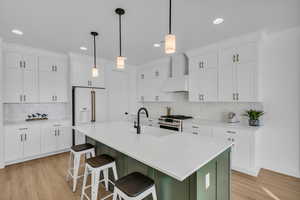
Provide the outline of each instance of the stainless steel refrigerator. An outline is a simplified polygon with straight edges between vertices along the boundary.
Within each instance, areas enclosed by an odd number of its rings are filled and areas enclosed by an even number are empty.
[[[107,107],[108,109],[107,100],[107,93],[106,89],[102,88],[98,88],[80,87],[73,86],[72,91],[72,121],[73,125],[80,124],[86,124],[99,122],[107,120],[108,116]],[[82,134],[73,131],[73,144],[81,144],[85,142],[85,138]]]

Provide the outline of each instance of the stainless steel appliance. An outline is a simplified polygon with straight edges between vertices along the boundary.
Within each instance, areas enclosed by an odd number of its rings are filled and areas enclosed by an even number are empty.
[[[183,121],[186,120],[194,118],[190,116],[178,115],[170,115],[168,116],[161,116],[158,121],[158,123],[160,128],[172,130],[182,132],[183,128]]]
[[[80,86],[73,86],[72,89],[72,125],[75,126],[76,124],[89,123],[105,121],[107,120],[107,91],[103,88],[88,87]],[[77,133],[77,135],[73,130],[73,144],[80,144],[85,142],[84,136]]]
[[[229,112],[227,116],[228,123],[239,123],[240,122],[237,117],[236,113],[232,112]]]

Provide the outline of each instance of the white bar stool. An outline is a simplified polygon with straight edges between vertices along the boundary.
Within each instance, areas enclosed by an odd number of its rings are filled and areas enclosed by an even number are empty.
[[[81,178],[83,176],[78,176],[80,165],[80,160],[82,155],[84,155],[87,157],[85,158],[95,157],[95,148],[93,145],[89,144],[79,144],[81,145],[76,145],[71,147],[69,162],[69,168],[67,174],[67,180],[69,180],[70,176],[73,180],[73,192],[77,191],[76,190],[77,183],[77,179]],[[72,159],[73,157],[73,161],[72,163]]]
[[[138,172],[134,172],[132,173],[127,175],[121,178],[115,182],[115,184],[113,196],[113,200],[117,200],[117,196],[119,199],[128,200],[141,200],[148,196],[148,195],[152,195],[152,200],[157,200],[157,196],[154,181],[150,178]]]
[[[116,167],[115,159],[108,155],[103,154],[86,160],[86,164],[82,189],[81,200],[83,200],[85,196],[88,199],[90,199],[86,194],[85,191],[86,189],[91,187],[91,196],[91,200],[97,200],[99,185],[100,182],[104,182],[106,191],[108,191],[110,182],[112,185],[116,185],[109,179],[109,169],[112,169],[114,178],[114,180],[117,180],[118,178]],[[91,185],[86,186],[87,182],[87,178],[90,173],[91,175]],[[110,194],[102,198],[102,200],[106,199],[112,196],[114,194]],[[100,175],[102,171],[103,173],[103,179],[100,180]]]

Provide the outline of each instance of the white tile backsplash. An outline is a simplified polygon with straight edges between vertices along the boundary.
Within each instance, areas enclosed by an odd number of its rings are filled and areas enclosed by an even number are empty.
[[[48,118],[51,119],[71,119],[70,104],[64,103],[49,104],[45,103],[46,104],[4,104],[4,121],[7,122],[12,122],[23,121],[25,120],[27,115],[30,114],[39,113],[43,113],[48,114]]]
[[[166,115],[166,107],[169,106],[171,107],[171,114],[180,114],[192,116],[195,118],[206,120],[221,121],[225,121],[228,112],[235,112],[240,120],[246,124],[247,119],[241,115],[248,109],[256,109],[263,110],[263,105],[260,103],[243,103],[221,102],[197,103],[189,102],[187,98],[188,98],[186,94],[177,94],[175,98],[176,102],[166,103],[144,103],[144,105],[148,110],[151,117],[157,117],[161,115]]]

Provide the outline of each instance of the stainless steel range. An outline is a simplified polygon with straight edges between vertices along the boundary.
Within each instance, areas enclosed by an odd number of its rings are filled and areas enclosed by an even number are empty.
[[[183,128],[183,121],[186,120],[194,118],[190,116],[178,115],[170,115],[168,116],[162,116],[158,119],[158,123],[160,127],[160,128],[172,130],[182,132]]]

